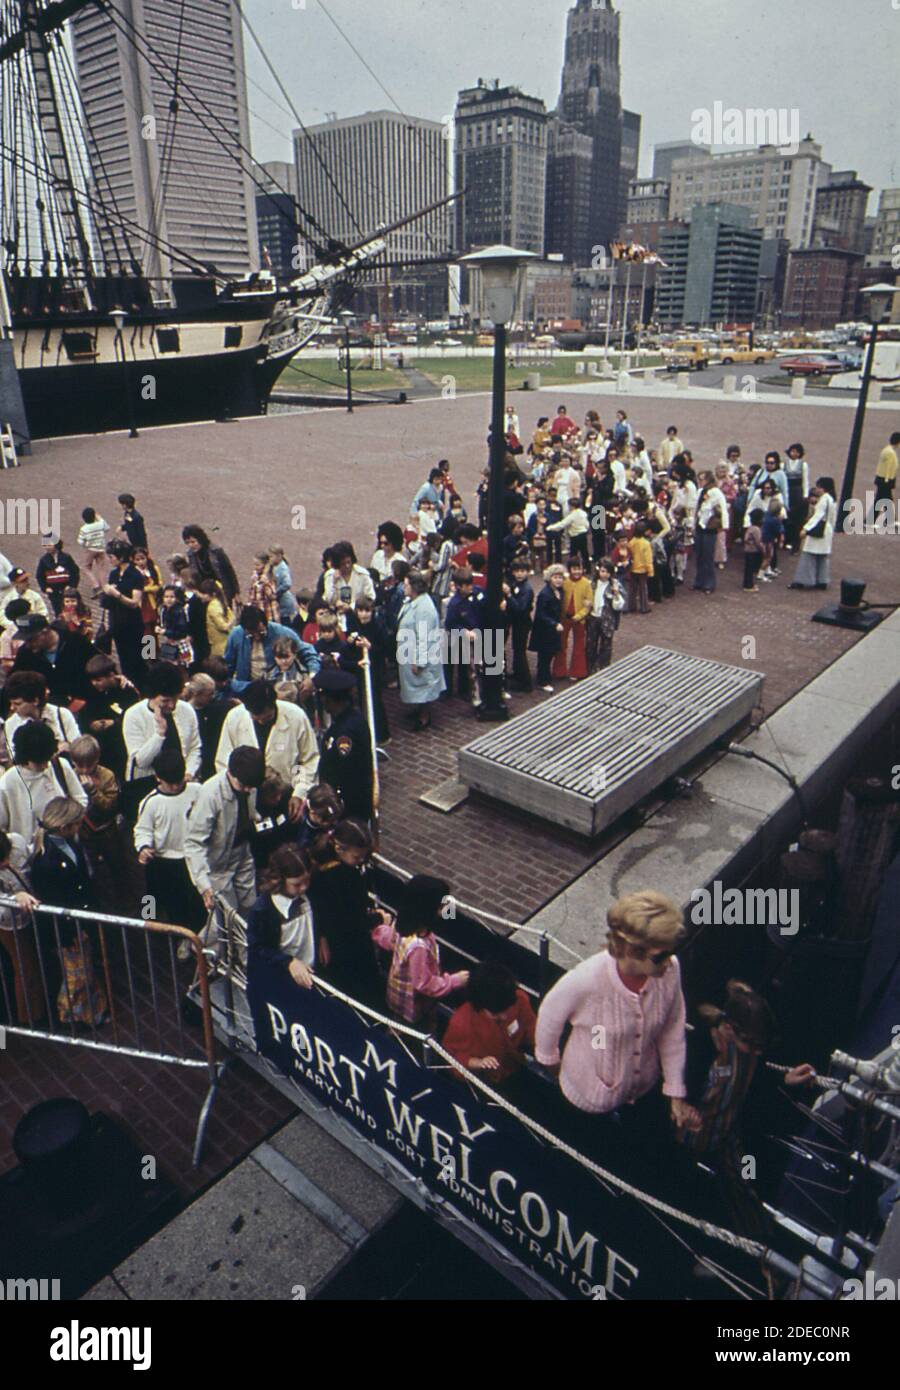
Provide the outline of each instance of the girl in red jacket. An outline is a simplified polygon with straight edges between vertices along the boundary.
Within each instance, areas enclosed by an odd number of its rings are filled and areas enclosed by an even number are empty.
[[[525,992],[518,987],[511,971],[500,963],[486,962],[474,967],[470,977],[467,1000],[454,1012],[443,1039],[443,1047],[468,1070],[478,1074],[490,1085],[501,1088],[525,1063],[525,1050],[534,1051],[535,1014]]]

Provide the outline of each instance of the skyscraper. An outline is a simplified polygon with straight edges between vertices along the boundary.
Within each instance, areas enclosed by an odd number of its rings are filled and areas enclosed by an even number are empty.
[[[718,154],[703,154],[696,150],[684,158],[674,158],[672,165],[669,216],[673,219],[686,219],[697,205],[722,202],[745,207],[751,212],[751,224],[761,229],[767,238],[786,237],[795,248],[811,245],[817,189],[828,181],[832,166],[823,162],[821,146],[808,136],[799,142],[797,152],[792,154],[772,145]]]
[[[225,275],[242,275],[259,264],[253,186],[238,147],[250,145],[241,21],[232,0],[192,0],[182,7],[167,0],[110,0],[113,11],[140,36],[140,45],[130,43],[102,10],[85,9],[73,17],[73,36],[78,85],[89,135],[89,150],[99,195],[116,206],[121,215]],[[129,231],[133,251],[151,277],[191,273],[155,245]],[[124,237],[101,231],[104,252],[112,262],[126,258]],[[175,92],[175,70],[182,85]],[[177,99],[177,114],[169,107]]]
[[[449,195],[449,143],[441,123],[382,110],[327,122],[293,132],[298,201],[330,236],[351,245],[377,233],[379,228],[419,212]],[[390,295],[396,308],[435,315],[447,309],[447,273],[444,267],[427,266],[415,272],[395,264],[445,256],[452,246],[452,220],[447,204],[388,235],[386,261],[395,263],[386,275],[383,269],[366,273],[365,282],[381,284],[380,311],[386,315]],[[411,295],[403,294],[404,285],[410,288]]]
[[[265,192],[258,192],[255,198],[260,260],[263,264],[267,256],[279,284],[285,284],[308,268],[311,258],[308,248],[298,229],[298,215],[296,193],[296,171],[293,164],[283,161],[272,161],[261,166],[265,176]]]
[[[466,193],[457,206],[458,248],[461,253],[475,247],[501,243],[543,255],[545,237],[545,187],[547,164],[547,112],[542,100],[528,96],[515,87],[500,87],[498,79],[489,83],[480,78],[476,87],[459,92],[455,116],[456,132],[456,187]]]
[[[593,140],[574,125],[554,117],[549,124],[546,192],[545,249],[547,254],[561,254],[569,264],[586,267],[593,263],[593,243],[590,218],[593,156]]]
[[[832,171],[827,182],[819,186],[816,194],[813,231],[813,245],[830,246],[857,252],[864,251],[866,211],[871,187],[858,178],[855,170]]]
[[[752,320],[756,305],[762,237],[761,230],[754,227],[748,208],[720,203],[692,208],[690,223],[670,224],[660,231],[660,253],[666,265],[657,278],[656,318],[665,327]]]
[[[612,8],[611,0],[578,0],[568,15],[562,83],[558,109],[559,116],[593,139],[593,152],[590,211],[590,244],[603,245],[615,239],[624,216],[628,179],[636,175],[636,167],[622,178],[623,116],[620,95],[620,14]],[[634,127],[632,122],[628,132],[634,144]]]

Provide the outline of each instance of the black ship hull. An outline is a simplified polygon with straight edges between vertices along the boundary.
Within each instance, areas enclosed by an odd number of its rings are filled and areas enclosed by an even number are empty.
[[[93,433],[246,416],[264,414],[268,393],[289,358],[267,362],[264,349],[257,346],[243,350],[184,358],[163,358],[150,363],[132,361],[24,369],[18,373],[31,436],[36,439],[85,433]]]

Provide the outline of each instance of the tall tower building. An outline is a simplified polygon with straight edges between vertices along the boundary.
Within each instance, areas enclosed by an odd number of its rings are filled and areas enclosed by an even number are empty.
[[[293,132],[298,201],[330,236],[351,245],[377,233],[379,228],[411,215],[447,197],[449,189],[449,143],[441,123],[382,110],[330,121]],[[447,272],[444,266],[426,266],[418,271],[401,268],[368,272],[364,278],[367,285],[380,284],[376,307],[382,317],[388,315],[391,300],[395,309],[437,316],[447,309]],[[388,235],[387,262],[423,260],[447,255],[452,245],[452,219],[448,204]]]
[[[586,268],[593,263],[593,244],[590,215],[593,157],[593,139],[570,124],[554,116],[549,124],[546,197],[545,248],[547,254],[561,254],[567,263]]]
[[[858,178],[855,170],[831,172],[828,181],[817,189],[814,212],[813,245],[825,245],[861,253],[864,249],[866,213],[871,187]]]
[[[592,244],[604,244],[616,239],[620,223],[624,220],[628,178],[635,176],[636,170],[622,178],[623,116],[620,94],[620,14],[612,8],[611,0],[578,0],[568,15],[561,91],[558,109],[559,116],[593,139],[590,222]]]
[[[456,132],[456,187],[466,193],[457,206],[458,246],[461,253],[479,246],[501,243],[543,255],[545,235],[545,198],[548,140],[548,116],[543,100],[528,96],[515,87],[500,87],[498,79],[490,83],[480,79],[476,87],[459,92],[455,116]]]
[[[250,141],[241,21],[232,0],[189,0],[183,7],[168,0],[109,0],[125,28],[133,28],[143,41],[136,47],[102,11],[88,8],[75,15],[72,26],[77,79],[89,136],[89,152],[100,196],[127,219],[223,274],[236,277],[258,266],[254,189],[239,147],[249,149]],[[191,273],[157,246],[129,230],[133,251],[151,278]],[[114,263],[125,258],[124,238],[100,231],[104,254]],[[175,91],[176,69],[184,86]],[[177,116],[169,108],[174,99],[178,102]]]

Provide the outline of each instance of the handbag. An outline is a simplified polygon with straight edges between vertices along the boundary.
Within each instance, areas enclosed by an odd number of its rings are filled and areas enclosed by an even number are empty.
[[[827,512],[823,512],[821,519],[813,527],[809,528],[806,532],[807,537],[812,538],[819,539],[824,537],[826,529]]]

